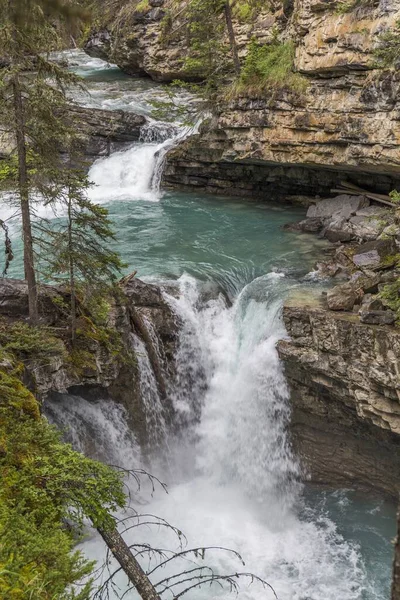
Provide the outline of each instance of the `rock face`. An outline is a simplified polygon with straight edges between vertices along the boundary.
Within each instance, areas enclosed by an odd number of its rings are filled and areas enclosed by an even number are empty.
[[[142,115],[121,111],[111,111],[75,106],[71,106],[69,111],[72,122],[76,124],[83,138],[85,156],[92,157],[108,156],[111,150],[117,149],[121,145],[139,140],[141,128],[146,122],[146,118]]]
[[[400,163],[399,156],[400,130],[398,93],[400,80],[397,72],[384,72],[373,68],[376,63],[374,50],[379,44],[379,34],[391,27],[400,15],[400,0],[354,3],[353,9],[338,15],[338,3],[312,0],[296,0],[290,19],[283,19],[277,14],[272,15],[266,27],[279,27],[282,40],[293,39],[296,45],[295,68],[306,76],[308,87],[303,94],[274,89],[266,98],[242,97],[220,104],[218,113],[204,128],[200,135],[187,140],[169,156],[165,177],[166,184],[173,186],[183,185],[188,188],[203,188],[213,193],[279,198],[299,194],[327,194],[343,180],[386,193],[400,184]]]
[[[378,490],[395,498],[399,490],[400,470],[400,330],[387,325],[374,325],[361,323],[356,314],[331,312],[322,297],[306,293],[301,296],[291,296],[284,306],[283,317],[290,339],[279,342],[278,348],[292,392],[292,430],[295,443],[312,481],[328,485]]]
[[[139,140],[142,126],[147,122],[144,116],[129,112],[119,111],[111,111],[82,107],[75,105],[70,105],[68,113],[71,125],[79,131],[81,137],[83,154],[89,159],[110,155],[110,150],[117,150],[125,144]],[[0,160],[10,154],[15,146],[11,137],[4,132],[0,132]]]
[[[90,360],[84,360],[78,365],[68,352],[64,357],[56,356],[42,363],[34,359],[26,361],[24,379],[29,388],[33,390],[41,401],[49,401],[52,393],[71,393],[92,399],[107,398],[124,405],[128,413],[132,429],[145,448],[147,440],[147,425],[141,393],[138,361],[132,343],[132,336],[136,335],[144,344],[157,384],[161,401],[165,407],[166,416],[171,415],[172,407],[168,402],[165,379],[174,375],[173,359],[178,341],[178,323],[176,317],[157,286],[144,283],[130,275],[120,282],[121,296],[114,302],[109,317],[109,327],[116,329],[121,334],[122,348],[117,355],[105,345],[89,337],[83,350],[90,353]],[[28,319],[27,285],[24,281],[0,278],[0,316],[10,322]],[[60,301],[69,302],[68,294],[59,287],[41,286],[39,300],[40,317],[42,325],[55,326],[59,329],[66,328],[65,313],[60,307]],[[78,360],[82,349],[78,350]]]
[[[234,27],[239,56],[244,59],[251,38],[265,44],[277,34],[282,42],[293,41],[296,47],[294,69],[304,75],[307,85],[303,92],[273,88],[262,97],[245,96],[221,101],[214,109],[214,117],[202,127],[201,134],[188,139],[170,154],[164,176],[164,185],[205,190],[216,194],[249,195],[270,199],[300,195],[328,194],[344,179],[367,188],[386,193],[400,185],[400,107],[399,100],[400,78],[397,72],[386,72],[376,68],[375,49],[381,44],[380,35],[394,26],[400,15],[400,0],[383,0],[342,3],[336,1],[298,0],[286,2],[271,0],[252,19],[241,21],[234,16]],[[158,0],[148,3],[126,0],[117,14],[104,16],[102,28],[92,31],[84,49],[90,54],[110,60],[132,75],[148,76],[157,81],[190,80],[192,76],[186,66],[190,36],[188,25],[188,1]]]

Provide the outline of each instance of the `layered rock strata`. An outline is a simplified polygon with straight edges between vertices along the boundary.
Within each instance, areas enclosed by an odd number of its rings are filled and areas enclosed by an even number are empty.
[[[355,314],[330,311],[322,297],[316,298],[314,294],[304,292],[301,297],[295,296],[288,300],[283,311],[283,317],[290,339],[279,342],[278,349],[291,388],[292,398],[292,414],[291,429],[296,448],[303,459],[306,471],[313,482],[338,487],[353,487],[378,491],[395,498],[400,490],[400,330],[389,326],[374,326],[361,323]]]
[[[130,112],[125,112],[121,110],[111,111],[71,105],[68,110],[68,118],[71,126],[79,132],[83,155],[90,161],[100,157],[107,156],[113,151],[123,148],[126,144],[140,140],[141,129],[147,122],[146,117]],[[0,160],[5,158],[15,150],[15,143],[9,133],[0,131]],[[63,154],[65,150],[61,147],[59,151]]]
[[[309,208],[306,219],[290,228],[316,232],[334,242],[327,259],[317,264],[316,276],[331,283],[327,291],[306,288],[293,294],[284,305],[283,316],[289,338],[278,343],[278,351],[284,364],[292,395],[292,433],[299,453],[303,459],[306,471],[314,482],[340,487],[371,489],[396,497],[400,490],[400,329],[394,324],[399,317],[392,299],[388,300],[385,291],[399,280],[399,228],[397,211],[389,208],[371,204],[368,198],[342,195],[336,198],[323,200]]]

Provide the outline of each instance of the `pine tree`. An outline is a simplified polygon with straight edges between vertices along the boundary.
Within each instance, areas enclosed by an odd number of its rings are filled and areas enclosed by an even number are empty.
[[[52,20],[64,17],[69,21],[76,18],[80,9],[62,0],[0,0],[0,12],[2,20],[0,27],[0,55],[3,67],[0,71],[0,128],[9,134],[14,144],[13,155],[17,158],[15,170],[10,170],[10,183],[14,184],[14,191],[20,205],[24,246],[24,268],[28,289],[29,315],[32,324],[38,321],[38,298],[32,230],[32,207],[38,192],[42,193],[45,187],[52,194],[51,176],[57,171],[55,163],[65,135],[62,119],[58,118],[65,104],[64,85],[73,80],[72,76],[60,69],[47,58],[46,54],[56,46],[58,34]]]
[[[189,54],[185,66],[197,76],[204,76],[211,85],[220,79],[221,71],[227,70],[226,57],[227,50],[224,37],[227,31],[231,53],[231,57],[236,75],[240,75],[240,63],[238,54],[235,34],[232,21],[232,12],[230,0],[191,0],[188,6]]]
[[[49,278],[61,282],[67,281],[71,297],[70,310],[71,334],[72,344],[76,342],[77,291],[85,287],[91,295],[105,291],[115,280],[117,275],[124,266],[118,254],[109,247],[110,243],[115,239],[107,209],[91,202],[87,196],[87,191],[90,185],[87,177],[83,171],[77,168],[68,168],[64,170],[65,184],[62,191],[58,195],[58,202],[65,214],[57,220],[48,223],[47,227],[41,227],[42,235],[39,242],[44,254],[47,265],[46,271]]]

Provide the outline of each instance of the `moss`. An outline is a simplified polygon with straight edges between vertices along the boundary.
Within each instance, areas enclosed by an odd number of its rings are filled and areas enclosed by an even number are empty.
[[[33,395],[23,384],[16,374],[17,370],[14,369],[11,374],[3,370],[0,370],[0,411],[3,412],[7,407],[7,411],[11,409],[25,414],[37,420],[40,418],[40,413],[38,404],[36,399]]]
[[[396,318],[396,324],[400,327],[400,277],[397,280],[384,286],[384,288],[379,292],[378,296],[383,302],[387,307],[394,311]]]
[[[141,0],[136,6],[136,12],[143,13],[145,13],[149,11],[150,9],[151,8],[148,0]]]
[[[0,598],[47,600],[88,600],[91,596],[91,581],[87,579],[94,565],[74,550],[77,530],[81,532],[85,516],[89,517],[95,525],[113,524],[112,512],[125,504],[121,476],[108,467],[86,458],[61,441],[59,434],[40,414],[38,401],[20,379],[24,367],[9,350],[0,349]],[[18,352],[31,353],[31,333],[22,328],[22,339],[20,344],[13,343]],[[68,518],[75,527],[67,528],[62,524]],[[86,577],[87,584],[73,587]],[[13,336],[20,329],[12,325]],[[34,336],[42,335],[35,330]]]

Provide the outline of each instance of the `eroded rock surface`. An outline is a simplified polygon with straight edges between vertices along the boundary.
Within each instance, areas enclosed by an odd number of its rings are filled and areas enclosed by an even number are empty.
[[[65,310],[61,309],[61,304],[70,302],[68,292],[59,287],[41,286],[39,296],[39,308],[41,324],[56,328],[65,343],[66,351],[64,356],[60,355],[54,356],[43,362],[32,357],[24,363],[25,369],[24,379],[29,388],[44,402],[53,393],[71,393],[91,399],[108,398],[124,405],[127,411],[132,429],[145,447],[147,440],[147,423],[140,385],[139,367],[132,336],[136,336],[141,340],[148,355],[166,415],[171,415],[172,408],[166,393],[166,379],[174,376],[174,357],[178,340],[178,322],[171,308],[164,298],[159,287],[141,281],[130,275],[119,282],[121,293],[114,301],[110,311],[108,326],[120,334],[122,346],[118,352],[89,335],[82,348],[70,349],[68,342],[68,322]],[[24,281],[0,278],[0,316],[10,323],[28,319],[27,285]],[[80,320],[90,316],[78,312],[78,327]]]
[[[377,69],[374,51],[380,44],[380,35],[392,27],[400,15],[400,0],[355,3],[353,8],[339,14],[340,3],[296,0],[290,18],[282,18],[279,12],[272,14],[265,24],[264,34],[274,27],[279,29],[282,40],[294,40],[296,47],[295,68],[305,75],[308,83],[307,89],[301,93],[272,89],[268,97],[240,97],[220,104],[218,112],[198,136],[188,140],[170,155],[164,181],[171,186],[183,185],[188,188],[204,188],[213,193],[240,195],[252,194],[266,199],[288,197],[298,194],[328,194],[346,179],[365,188],[387,193],[398,186],[400,178],[399,146],[400,142],[399,95],[400,80],[397,71],[387,72]],[[258,31],[255,23],[253,33]]]
[[[294,295],[284,305],[283,316],[290,339],[279,342],[278,348],[292,392],[292,431],[297,448],[313,481],[334,486],[347,486],[378,490],[395,497],[399,490],[400,472],[400,330],[386,325],[362,324],[356,314],[330,311],[322,297],[303,292],[302,297]]]

